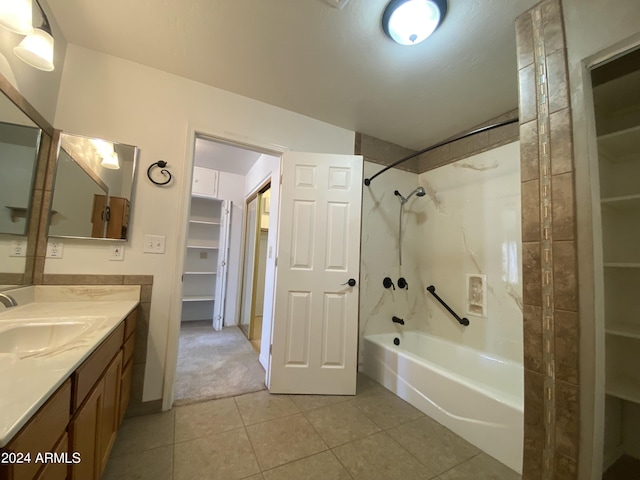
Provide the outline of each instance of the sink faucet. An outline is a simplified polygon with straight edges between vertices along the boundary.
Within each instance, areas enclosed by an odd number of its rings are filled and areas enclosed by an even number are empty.
[[[398,324],[403,325],[405,324],[404,320],[395,316],[393,316],[392,319],[393,322]]]
[[[0,302],[7,308],[17,306],[17,303],[15,299],[10,295],[2,293],[0,293]]]

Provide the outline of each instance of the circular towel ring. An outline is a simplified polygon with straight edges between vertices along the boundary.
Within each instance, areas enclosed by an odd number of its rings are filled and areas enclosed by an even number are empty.
[[[167,162],[162,160],[158,160],[160,161],[154,163],[150,165],[147,171],[147,175],[150,181],[155,184],[160,186],[168,184],[171,180],[172,176],[170,172],[163,167],[167,167]],[[159,182],[153,179],[151,175],[151,170],[156,166],[162,169],[160,171],[163,175],[168,176],[167,180],[163,182]]]

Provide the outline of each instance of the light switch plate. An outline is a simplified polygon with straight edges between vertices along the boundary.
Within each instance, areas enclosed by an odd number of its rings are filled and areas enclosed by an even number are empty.
[[[165,236],[155,235],[144,235],[144,240],[143,253],[165,254]]]

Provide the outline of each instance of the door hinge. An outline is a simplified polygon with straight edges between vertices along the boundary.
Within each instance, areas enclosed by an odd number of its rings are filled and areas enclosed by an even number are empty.
[[[272,348],[273,346],[271,343],[269,349],[269,353],[271,356],[272,352]]]
[[[281,172],[280,177],[280,185],[282,185],[283,179],[283,175]]]
[[[275,266],[277,267],[278,262],[278,258],[276,255],[275,260]]]

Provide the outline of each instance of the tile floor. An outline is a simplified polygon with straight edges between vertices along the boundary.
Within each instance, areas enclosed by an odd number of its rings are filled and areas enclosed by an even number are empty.
[[[216,479],[281,480],[292,479],[343,480],[406,480],[419,479],[450,480],[508,480],[521,478],[518,474],[496,461],[400,399],[366,376],[358,374],[358,393],[355,397],[276,395],[263,391],[222,399],[176,407],[169,412],[125,419],[117,438],[103,479],[174,480]]]

